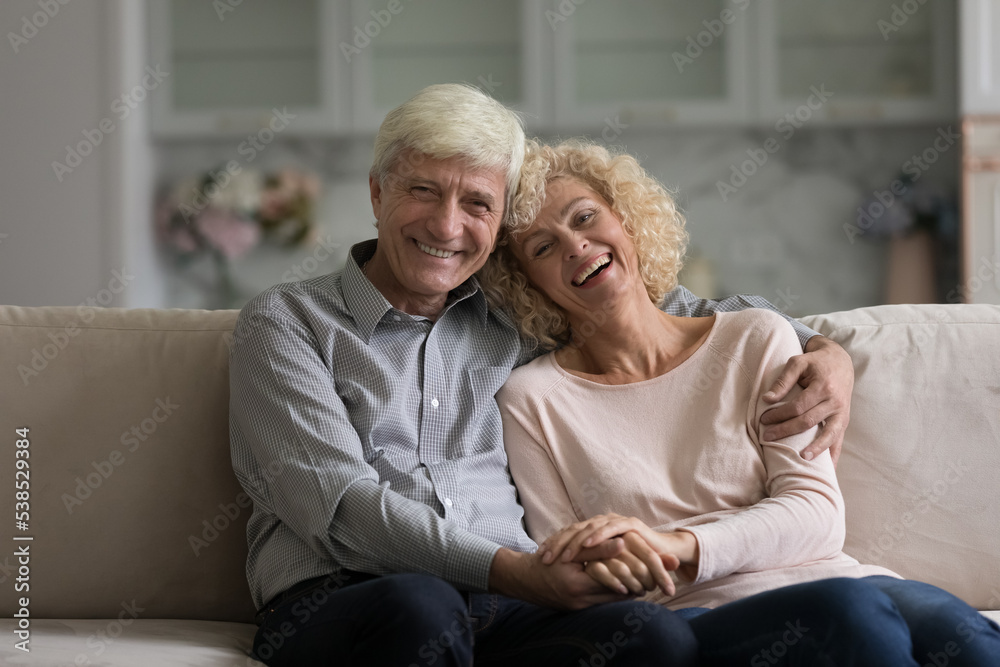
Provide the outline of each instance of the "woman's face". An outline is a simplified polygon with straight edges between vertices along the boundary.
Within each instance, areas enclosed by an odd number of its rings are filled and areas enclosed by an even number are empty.
[[[547,184],[545,203],[531,227],[514,240],[513,250],[527,276],[534,285],[568,313],[571,320],[635,291],[638,282],[641,294],[646,295],[638,271],[638,262],[634,246],[624,230],[621,222],[604,198],[581,181],[563,176]]]

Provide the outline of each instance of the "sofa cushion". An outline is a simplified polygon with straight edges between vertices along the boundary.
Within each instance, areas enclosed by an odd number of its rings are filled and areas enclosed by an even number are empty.
[[[34,667],[63,667],[73,665],[117,665],[132,667],[264,667],[263,663],[250,658],[249,653],[256,627],[248,624],[200,621],[137,619],[125,625],[117,619],[107,620],[36,620],[33,624],[29,653],[16,649],[13,641],[0,642],[0,665],[30,665]],[[14,622],[9,619],[0,620],[0,635],[12,637]]]
[[[253,607],[245,575],[246,545],[245,526],[251,512],[232,471],[228,441],[228,346],[237,311],[141,310],[77,308],[25,308],[0,306],[0,365],[6,375],[0,385],[0,441],[5,459],[0,466],[0,540],[6,545],[0,555],[0,615],[11,618],[19,595],[28,596],[33,618],[115,618],[127,604],[142,609],[141,618],[177,618],[248,622],[253,619]],[[30,593],[15,593],[11,580],[16,567],[13,553],[15,428],[30,428],[30,527],[17,535],[34,537],[30,544]]]
[[[863,562],[880,564],[908,578],[917,579],[945,588],[979,609],[1000,609],[1000,473],[1000,305],[901,305],[876,307],[803,318],[803,322],[841,344],[853,357],[856,376],[850,423],[837,473],[846,500],[847,522],[846,552]]]

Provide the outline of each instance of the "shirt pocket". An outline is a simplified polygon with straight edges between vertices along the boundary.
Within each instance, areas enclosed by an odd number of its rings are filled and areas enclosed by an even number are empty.
[[[468,387],[466,396],[471,396],[473,409],[477,414],[485,410],[496,410],[495,395],[506,381],[510,373],[510,368],[504,367],[489,366],[470,370],[467,374]]]

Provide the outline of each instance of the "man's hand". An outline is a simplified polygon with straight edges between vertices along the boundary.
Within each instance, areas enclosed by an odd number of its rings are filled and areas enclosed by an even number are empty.
[[[596,604],[632,599],[632,595],[607,588],[586,573],[582,564],[574,562],[562,562],[546,565],[542,563],[540,554],[521,553],[501,548],[494,557],[489,576],[489,590],[494,592],[542,606],[567,610],[580,610]],[[623,544],[622,540],[606,541],[593,555],[603,558],[613,558],[621,554]]]
[[[767,440],[772,441],[803,432],[816,425],[821,424],[819,435],[801,454],[808,461],[829,448],[835,466],[839,458],[850,417],[850,403],[854,380],[853,362],[845,350],[835,342],[823,336],[813,336],[806,344],[806,353],[790,358],[781,374],[763,398],[767,403],[775,403],[784,399],[797,383],[805,390],[785,405],[768,410],[761,416],[761,423],[768,426],[762,435]]]

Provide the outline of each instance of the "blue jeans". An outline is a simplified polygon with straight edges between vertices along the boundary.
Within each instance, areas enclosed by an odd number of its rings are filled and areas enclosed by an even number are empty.
[[[259,615],[260,626],[254,640],[254,657],[271,666],[346,665],[408,667],[451,666],[490,665],[600,667],[604,665],[683,667],[696,665],[697,644],[690,626],[674,613],[656,604],[641,602],[610,603],[575,612],[560,612],[498,595],[463,593],[437,577],[414,574],[376,576],[357,573],[343,573],[306,582],[264,608]]]
[[[677,613],[689,620],[701,646],[702,665],[744,664],[753,667],[800,665],[804,666],[981,667],[1000,665],[1000,628],[958,598],[938,588],[920,582],[878,576],[859,579],[838,578],[805,583],[769,591],[708,610],[697,609],[681,610]]]

